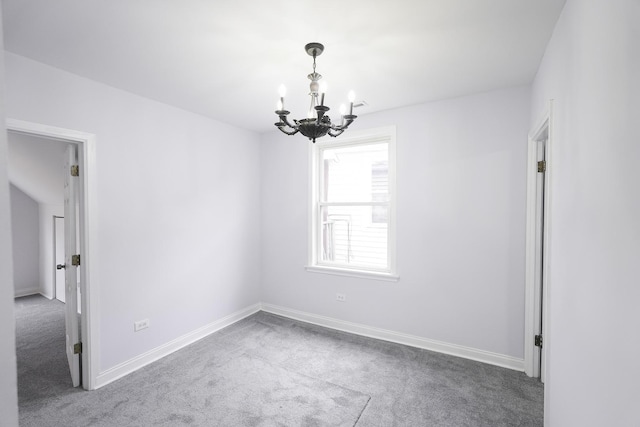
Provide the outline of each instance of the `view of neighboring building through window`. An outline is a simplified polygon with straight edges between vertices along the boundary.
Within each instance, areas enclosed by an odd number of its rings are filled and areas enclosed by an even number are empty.
[[[388,159],[377,163],[372,164],[371,182],[372,192],[372,201],[377,202],[385,202],[389,200],[388,183]],[[373,206],[372,215],[372,223],[388,223],[388,210],[387,206]]]
[[[316,197],[313,201],[315,210],[314,225],[316,248],[314,260],[316,265],[386,273],[392,273],[392,254],[390,248],[390,242],[392,229],[389,225],[392,199],[390,189],[390,154],[391,142],[389,137],[376,136],[352,141],[329,143],[317,143],[314,147]]]

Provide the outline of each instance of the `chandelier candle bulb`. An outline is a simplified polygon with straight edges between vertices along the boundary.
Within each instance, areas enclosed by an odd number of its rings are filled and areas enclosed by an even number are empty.
[[[322,82],[320,85],[321,98],[320,105],[323,106],[324,106],[325,93],[326,93],[327,89],[328,86],[326,82]]]
[[[281,84],[278,91],[279,93],[280,98],[279,105],[279,111],[284,110],[284,98],[286,94],[286,88],[284,84]]]
[[[353,106],[355,99],[355,93],[352,89],[348,94],[348,99],[350,103],[350,110],[349,114],[352,115],[353,115]]]

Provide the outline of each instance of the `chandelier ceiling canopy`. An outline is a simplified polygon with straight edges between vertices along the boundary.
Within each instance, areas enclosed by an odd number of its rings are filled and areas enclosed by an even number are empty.
[[[327,114],[330,109],[324,105],[324,101],[326,89],[326,85],[319,82],[322,77],[316,70],[316,58],[324,52],[324,45],[316,42],[306,44],[305,49],[308,54],[313,57],[313,72],[307,76],[311,80],[310,87],[310,106],[307,118],[299,120],[294,119],[292,124],[286,117],[291,113],[284,108],[284,100],[286,93],[285,85],[281,85],[279,91],[280,99],[276,113],[280,120],[274,124],[279,130],[288,135],[293,135],[299,132],[311,140],[314,144],[318,138],[328,135],[332,137],[336,137],[343,133],[357,117],[353,112],[353,104],[355,99],[355,95],[353,91],[349,91],[348,98],[350,105],[349,110],[349,114],[345,114],[347,109],[343,103],[340,108],[341,119],[339,125],[332,123],[330,118]]]

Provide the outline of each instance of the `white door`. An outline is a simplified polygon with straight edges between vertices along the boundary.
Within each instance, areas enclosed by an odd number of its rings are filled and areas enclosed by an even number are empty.
[[[54,216],[54,247],[55,249],[54,256],[56,268],[55,275],[55,298],[64,303],[65,301],[65,262],[64,217]]]
[[[76,387],[80,385],[80,355],[74,351],[75,344],[79,343],[78,298],[78,278],[79,274],[78,263],[74,261],[75,255],[79,255],[77,240],[77,203],[78,177],[71,174],[72,165],[77,165],[77,145],[69,144],[66,149],[64,174],[65,178],[64,193],[65,263],[65,291],[66,313],[66,350],[73,386]]]

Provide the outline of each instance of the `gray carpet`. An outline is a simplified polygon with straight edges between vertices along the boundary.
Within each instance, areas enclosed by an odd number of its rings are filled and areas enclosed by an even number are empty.
[[[71,388],[64,352],[64,305],[38,296],[16,299],[20,421],[21,426],[397,426],[543,426],[543,390],[541,384],[521,373],[459,358],[339,332],[260,312],[96,391],[87,392]]]

